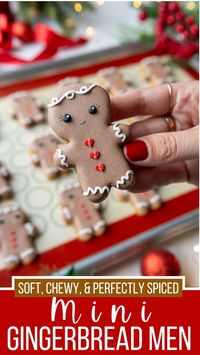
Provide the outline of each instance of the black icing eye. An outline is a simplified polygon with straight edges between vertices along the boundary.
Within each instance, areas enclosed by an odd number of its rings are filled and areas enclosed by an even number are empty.
[[[4,220],[0,220],[0,224],[4,224]]]
[[[71,115],[66,113],[66,114],[63,115],[63,121],[67,123],[72,121],[72,116]]]
[[[19,213],[15,215],[15,218],[18,219],[20,218],[20,214]]]
[[[69,199],[73,199],[75,197],[71,194],[69,194],[68,197]]]
[[[40,147],[44,147],[44,144],[41,142],[39,142],[38,145]]]
[[[97,107],[93,105],[91,105],[90,107],[89,105],[88,111],[90,114],[94,114],[97,113]]]

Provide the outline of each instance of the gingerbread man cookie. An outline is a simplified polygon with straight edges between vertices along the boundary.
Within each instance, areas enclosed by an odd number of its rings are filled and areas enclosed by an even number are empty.
[[[56,150],[58,147],[59,141],[56,137],[51,134],[47,134],[49,135],[41,136],[33,141],[29,149],[29,150],[31,154],[32,163],[36,166],[41,166],[45,174],[48,179],[52,179],[56,177],[61,173],[62,173],[62,170],[57,168],[54,162],[54,154]]]
[[[144,80],[152,84],[157,85],[161,85],[161,84],[174,82],[174,78],[173,73],[169,65],[167,65],[163,62],[162,62],[161,58],[154,56],[150,57],[148,57],[141,60],[140,65],[140,69],[141,69]]]
[[[124,157],[120,146],[125,143],[129,130],[129,126],[117,123],[109,125],[111,119],[110,108],[110,101],[107,92],[101,87],[96,84],[89,84],[75,83],[72,85],[63,86],[59,91],[57,97],[53,98],[49,105],[49,122],[51,127],[60,138],[69,142],[58,149],[55,158],[58,166],[64,168],[75,167],[83,190],[83,195],[88,198],[93,202],[101,202],[107,197],[112,186],[124,190],[133,185],[135,180],[134,173],[130,168]]]
[[[11,111],[12,118],[17,119],[20,125],[27,128],[35,124],[43,123],[45,121],[44,106],[38,101],[27,91],[19,91],[21,92],[17,92],[10,95],[11,103],[11,108],[10,113]]]
[[[36,255],[36,251],[33,245],[32,240],[33,237],[37,236],[37,230],[31,223],[27,221],[26,217],[23,211],[19,208],[11,206],[5,206],[0,209],[0,254],[1,252],[0,261],[0,265],[1,269],[6,269],[11,270],[17,267],[20,262],[26,265],[32,262]]]
[[[95,204],[91,203],[88,199],[83,196],[81,188],[79,183],[74,183],[74,184],[66,186],[60,191],[60,204],[63,210],[63,218],[66,223],[70,223],[74,222],[77,230],[79,239],[82,241],[87,241],[91,239],[93,235],[95,236],[99,236],[103,234],[106,228],[106,222],[102,218],[99,210],[100,208],[100,204]]]
[[[99,80],[102,85],[111,95],[116,96],[114,95],[119,95],[128,91],[133,90],[134,86],[128,75],[124,74],[121,73],[117,68],[112,67],[98,71],[98,76]]]
[[[160,195],[156,190],[152,190],[142,193],[131,193],[127,191],[119,191],[117,196],[121,199],[119,200],[129,201],[133,204],[135,211],[138,216],[143,216],[149,213],[150,210],[155,210],[160,208],[162,203]]]
[[[11,186],[10,188],[9,183],[10,175],[6,167],[0,162],[0,200],[6,199],[11,197],[12,195]]]

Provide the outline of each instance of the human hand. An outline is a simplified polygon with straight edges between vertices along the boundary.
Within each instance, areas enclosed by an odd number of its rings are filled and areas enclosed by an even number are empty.
[[[172,92],[171,99],[170,97],[169,90],[167,85],[142,89],[137,89],[130,92],[111,99],[112,117],[113,121],[139,115],[148,117],[133,123],[130,128],[130,133],[129,142],[124,147],[124,153],[126,158],[133,167],[136,175],[136,183],[130,190],[136,192],[144,191],[161,186],[177,182],[186,181],[198,185],[199,155],[199,128],[198,124],[199,116],[199,92],[198,81],[192,81],[190,82],[170,84]],[[172,117],[177,131],[170,132],[166,118],[171,116]]]

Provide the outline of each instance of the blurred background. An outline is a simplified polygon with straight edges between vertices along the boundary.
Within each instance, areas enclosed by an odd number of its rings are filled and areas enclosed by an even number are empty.
[[[175,55],[179,59],[188,60],[193,58],[192,65],[198,65],[198,60],[195,56],[198,51],[199,17],[199,1],[170,2],[166,2],[138,1],[99,1],[80,2],[70,1],[24,1],[0,2],[0,75],[20,68],[20,64],[38,63],[38,61],[46,61],[51,62],[60,59],[67,59],[105,50],[132,43],[134,48],[138,44],[142,47],[155,47],[164,52]]]

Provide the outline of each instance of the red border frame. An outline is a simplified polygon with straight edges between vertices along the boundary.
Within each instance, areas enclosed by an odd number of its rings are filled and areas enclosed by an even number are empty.
[[[29,266],[21,266],[12,273],[5,270],[0,272],[0,286],[10,286],[12,275],[43,275],[45,267],[49,268],[49,272],[64,267],[93,254],[124,241],[130,238],[169,221],[182,216],[185,214],[197,209],[199,205],[198,195],[198,188],[185,194],[165,202],[161,210],[153,211],[146,216],[141,218],[135,215],[119,221],[110,225],[104,236],[94,239],[89,243],[81,243],[77,239],[52,249],[39,255],[37,259]],[[81,68],[60,73],[49,76],[23,82],[7,86],[0,88],[0,98],[16,90],[22,90],[26,88],[31,89],[52,84],[66,76],[83,76],[91,74],[102,68],[109,66],[120,66],[134,63],[148,56],[158,54],[155,50],[147,52],[116,59]],[[194,79],[198,79],[198,75],[192,68],[185,68]],[[42,270],[43,265],[44,269]]]

